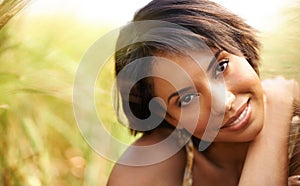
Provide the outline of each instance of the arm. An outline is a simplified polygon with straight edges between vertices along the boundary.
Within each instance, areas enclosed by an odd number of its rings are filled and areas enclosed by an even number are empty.
[[[264,127],[255,139],[250,144],[244,166],[240,180],[239,185],[243,186],[252,185],[274,185],[283,186],[287,185],[288,170],[288,140],[290,125],[291,118],[293,114],[292,103],[299,88],[295,81],[288,81],[282,78],[277,78],[277,79],[265,81],[263,85],[265,92],[266,99],[265,106],[265,112]]]

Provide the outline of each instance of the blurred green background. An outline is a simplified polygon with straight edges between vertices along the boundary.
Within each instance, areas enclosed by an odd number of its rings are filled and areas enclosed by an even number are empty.
[[[77,67],[82,57],[89,46],[102,35],[112,29],[114,25],[104,24],[91,24],[78,19],[72,15],[62,13],[58,15],[30,16],[26,9],[11,20],[0,32],[0,185],[52,185],[67,186],[86,185],[90,186],[97,185],[104,185],[113,164],[112,162],[103,158],[89,147],[80,133],[73,115],[72,104],[72,86]],[[300,83],[300,46],[299,42],[300,24],[300,6],[296,5],[288,8],[283,8],[282,15],[284,19],[280,22],[276,28],[270,31],[260,33],[263,44],[261,73],[262,79],[282,75],[288,78],[296,78]],[[111,105],[107,100],[111,98],[111,85],[113,81],[113,65],[109,65],[103,71],[105,81],[99,81],[96,90],[96,104],[104,123],[108,123],[108,128],[117,136],[128,141],[133,140],[129,136],[127,130],[119,127]]]

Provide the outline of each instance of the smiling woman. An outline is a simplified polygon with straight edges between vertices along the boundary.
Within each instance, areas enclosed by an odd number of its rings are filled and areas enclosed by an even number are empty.
[[[288,185],[288,176],[300,175],[298,168],[287,170],[289,165],[299,161],[295,153],[288,156],[288,137],[290,133],[290,125],[293,114],[293,102],[299,99],[299,86],[295,81],[279,78],[261,82],[258,68],[260,43],[257,39],[256,32],[239,17],[218,4],[207,0],[154,0],[136,13],[131,23],[122,28],[118,39],[115,57],[115,64],[117,83],[117,89],[120,95],[120,103],[128,121],[133,134],[142,133],[141,137],[129,147],[117,163],[111,173],[108,185],[223,185],[225,181],[227,185]],[[300,183],[294,181],[291,185]],[[278,111],[279,106],[282,110]]]
[[[213,141],[220,141],[243,142],[253,140],[256,135],[261,129],[263,107],[262,90],[258,76],[253,69],[245,59],[246,58],[236,56],[225,51],[218,51],[211,60],[204,60],[200,61],[200,59],[210,59],[205,57],[205,53],[201,52],[197,52],[197,62],[195,63],[188,57],[171,56],[165,55],[164,57],[169,59],[179,66],[184,72],[190,75],[191,83],[184,78],[173,77],[172,74],[181,74],[177,72],[168,71],[169,74],[168,79],[152,78],[154,96],[162,98],[167,105],[164,109],[167,114],[164,119],[175,128],[182,117],[187,119],[182,122],[180,127],[186,129],[200,140],[204,138],[204,133],[219,133]],[[160,65],[159,63],[153,68],[154,74],[165,73],[169,65]],[[217,88],[223,81],[226,85],[226,92],[212,95],[211,90],[217,90]],[[218,123],[211,123],[210,127],[212,131],[207,130],[208,119],[215,118],[222,117],[224,122]],[[201,111],[198,118],[195,130],[193,125],[195,116],[193,116],[197,110],[197,104],[200,104]],[[169,82],[176,82],[178,92]],[[212,101],[222,103],[216,105],[212,108]],[[227,98],[223,103],[225,93]],[[251,120],[252,126],[248,125]],[[198,65],[202,66],[202,71]],[[235,81],[238,77],[239,81]]]

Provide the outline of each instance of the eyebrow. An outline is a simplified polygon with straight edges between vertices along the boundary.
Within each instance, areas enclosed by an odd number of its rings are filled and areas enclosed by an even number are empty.
[[[207,72],[210,71],[210,70],[215,62],[217,61],[218,57],[222,51],[223,50],[218,50],[215,54],[212,60],[211,60],[207,69]]]
[[[188,87],[184,88],[173,93],[168,97],[168,104],[169,102],[171,99],[171,98],[175,96],[180,96],[178,95],[182,94],[187,91],[193,88],[191,87]]]

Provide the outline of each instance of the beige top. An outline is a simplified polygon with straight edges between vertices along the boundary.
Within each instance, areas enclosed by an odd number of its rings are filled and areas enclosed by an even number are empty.
[[[295,116],[294,118],[293,116],[292,122],[290,134],[289,139],[289,150],[288,148],[289,156],[289,160],[292,157],[295,147],[299,133],[300,123],[300,118],[299,116]]]
[[[194,158],[194,146],[192,140],[189,140],[187,144],[185,145],[187,156],[187,163],[185,168],[184,177],[183,181],[182,186],[192,186],[193,182],[192,173],[192,169]]]

